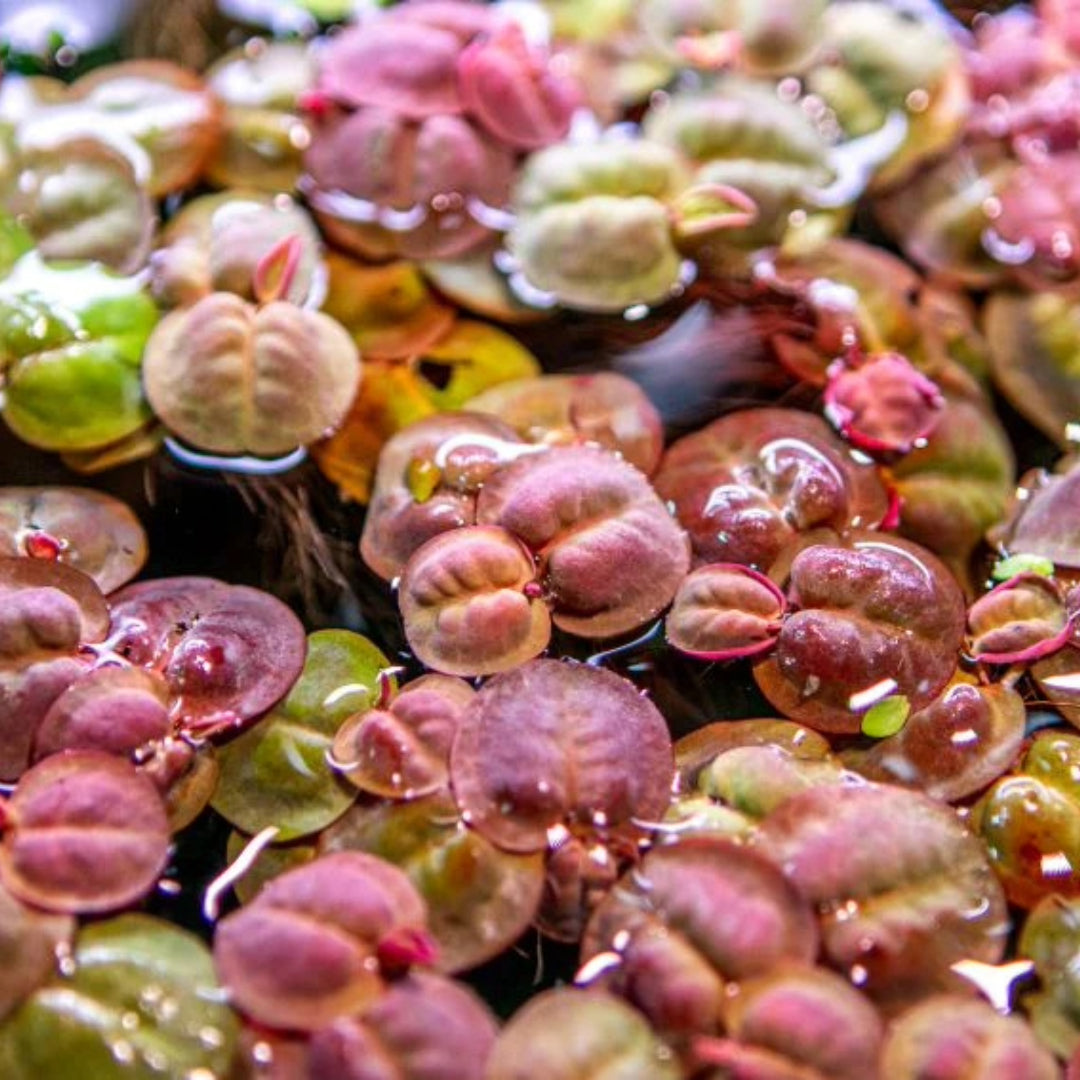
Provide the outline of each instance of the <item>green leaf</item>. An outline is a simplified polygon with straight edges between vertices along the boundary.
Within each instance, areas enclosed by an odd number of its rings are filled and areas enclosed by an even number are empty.
[[[896,734],[904,727],[910,713],[910,703],[906,696],[900,695],[892,695],[881,700],[867,710],[862,719],[861,729],[863,734],[873,738],[887,738]]]
[[[211,1076],[226,1076],[234,1055],[239,1026],[218,985],[210,952],[196,936],[155,918],[133,913],[87,927],[77,941],[71,974],[57,978],[31,995],[0,1029],[0,1062],[5,1080],[189,1080],[203,1069]]]
[[[252,835],[271,825],[279,827],[279,840],[290,840],[321,830],[344,813],[356,798],[356,789],[332,770],[325,759],[339,727],[350,715],[367,710],[381,698],[381,674],[391,667],[389,660],[367,639],[346,630],[325,630],[310,634],[304,671],[286,699],[250,729],[219,750],[220,779],[210,805],[238,829]]]
[[[1055,567],[1052,561],[1044,557],[1027,553],[1019,553],[996,561],[990,575],[994,581],[1001,582],[1007,581],[1023,573],[1035,573],[1047,578],[1054,575]]]

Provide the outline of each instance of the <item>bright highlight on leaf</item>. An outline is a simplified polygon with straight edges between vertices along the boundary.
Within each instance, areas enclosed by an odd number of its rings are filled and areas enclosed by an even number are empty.
[[[893,695],[883,699],[869,709],[863,717],[861,726],[862,734],[875,738],[885,738],[895,735],[904,727],[911,711],[909,699],[903,695]]]
[[[991,578],[996,582],[1002,582],[1007,581],[1023,573],[1034,573],[1046,577],[1053,576],[1055,568],[1051,560],[1042,556],[1026,553],[1020,553],[1001,559],[995,564],[991,572]]]

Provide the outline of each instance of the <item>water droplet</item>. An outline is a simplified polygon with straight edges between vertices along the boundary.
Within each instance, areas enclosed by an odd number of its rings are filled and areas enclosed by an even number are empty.
[[[993,228],[988,228],[983,231],[981,239],[982,245],[992,259],[1007,266],[1022,265],[1031,260],[1035,253],[1035,243],[1028,237],[1024,237],[1016,242],[1010,242],[1006,240]]]
[[[917,113],[924,112],[928,107],[930,103],[930,95],[924,88],[916,88],[909,92],[905,100],[905,105],[910,112]]]
[[[264,1041],[259,1041],[254,1044],[251,1053],[253,1059],[258,1065],[267,1066],[271,1065],[274,1060],[273,1046],[269,1043]]]
[[[793,76],[787,76],[778,82],[776,89],[777,96],[783,101],[790,103],[796,102],[799,98],[802,92],[802,85],[799,79]]]
[[[71,977],[75,975],[77,970],[77,965],[76,960],[70,945],[65,942],[57,943],[55,950],[55,955],[58,969],[61,975],[67,977]]]
[[[868,977],[868,971],[864,966],[856,964],[851,967],[849,971],[849,977],[854,986],[860,987],[866,984]]]
[[[137,1030],[140,1025],[140,1018],[138,1014],[132,1011],[126,1011],[121,1015],[120,1025],[124,1031],[131,1032]]]
[[[198,1039],[201,1045],[207,1049],[217,1049],[224,1045],[224,1035],[220,1030],[212,1026],[204,1026],[199,1030]]]
[[[632,305],[624,310],[623,315],[624,319],[628,321],[640,321],[648,316],[650,312],[650,307],[646,304],[641,303]]]
[[[132,1065],[135,1061],[136,1057],[134,1048],[131,1043],[125,1040],[118,1040],[110,1045],[110,1051],[115,1061],[121,1065]]]

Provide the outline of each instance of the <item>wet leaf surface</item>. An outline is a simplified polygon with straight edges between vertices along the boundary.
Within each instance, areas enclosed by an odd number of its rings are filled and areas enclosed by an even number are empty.
[[[178,703],[178,719],[187,727],[222,725],[237,727],[265,712],[285,695],[301,672],[307,645],[301,621],[280,601],[264,591],[201,577],[160,578],[128,586],[112,597],[112,648],[130,662],[163,675]]]
[[[889,694],[902,694],[915,710],[929,704],[953,674],[963,636],[965,608],[959,587],[944,565],[926,550],[902,539],[861,532],[840,545],[817,544],[803,549],[792,561],[786,593],[793,610],[778,633],[775,649],[755,666],[755,680],[772,704],[786,716],[824,731],[856,733],[861,727],[860,711]]]
[[[11,1080],[40,1080],[44,1077],[92,1076],[97,1080],[141,1080],[154,1076],[177,1080],[203,1072],[223,1076],[231,1064],[238,1032],[237,1019],[223,999],[207,947],[196,936],[158,919],[143,915],[126,915],[82,928],[68,961],[70,968],[31,995],[0,1029],[0,1061]]]
[[[543,652],[551,637],[551,615],[542,598],[542,587],[536,579],[536,568],[530,551],[509,530],[493,525],[475,525],[454,529],[430,539],[414,553],[404,567],[398,590],[398,601],[409,646],[425,667],[446,674],[462,676],[488,675],[511,669]]]
[[[663,449],[663,432],[656,408],[638,386],[626,377],[612,371],[587,375],[562,375],[548,374],[515,380],[487,390],[466,402],[467,409],[494,414],[511,426],[526,441],[554,444],[592,442],[617,452],[647,475],[655,471]]]
[[[110,593],[134,577],[147,559],[147,541],[145,531],[133,511],[122,500],[87,487],[0,487],[0,550],[5,556],[27,555],[60,561],[92,577],[104,593]]]
[[[284,699],[252,727],[218,749],[216,757],[221,773],[210,805],[236,828],[252,834],[272,825],[277,827],[279,843],[320,831],[346,811],[356,797],[355,789],[339,777],[326,758],[342,725],[351,716],[364,711],[380,698],[380,679],[390,666],[384,654],[365,638],[346,630],[323,630],[309,635],[303,671]]]
[[[909,1080],[930,1075],[946,1080],[958,1080],[974,1074],[1023,1076],[1032,1080],[1053,1080],[1061,1073],[1052,1055],[1037,1041],[1029,1028],[1017,1017],[1001,1016],[985,1002],[958,997],[938,996],[922,1002],[895,1019],[890,1029],[882,1056],[883,1075],[900,1080]]]
[[[875,526],[887,510],[886,492],[872,467],[852,460],[846,447],[819,417],[789,409],[748,409],[732,413],[675,442],[666,452],[655,481],[658,494],[675,505],[675,513],[692,538],[695,562],[738,562],[766,572],[789,542],[799,534],[823,525],[842,532],[852,528]]]
[[[1053,893],[1067,898],[1080,893],[1080,770],[1080,737],[1067,732],[1044,732],[1036,735],[1015,771],[999,780],[981,799],[972,816],[972,824],[984,841],[989,857],[1011,902],[1027,909]]]
[[[365,520],[360,549],[365,563],[378,575],[389,581],[400,575],[409,557],[426,541],[447,530],[474,523],[477,487],[501,464],[524,446],[509,427],[494,418],[472,413],[458,413],[431,417],[414,424],[388,441],[380,456],[371,503]]]
[[[810,964],[818,952],[818,938],[812,909],[772,862],[757,853],[726,840],[698,837],[651,849],[598,906],[587,927],[581,946],[584,963],[609,950],[616,954],[609,975],[602,980],[644,1012],[659,1030],[685,1034],[716,1031],[724,1005],[727,984],[767,972],[786,962]]]
[[[432,793],[447,786],[450,749],[463,711],[476,692],[463,680],[437,674],[427,674],[408,684],[387,703],[380,703],[347,719],[335,737],[332,749],[334,767],[350,782],[365,792],[387,798],[412,798]]]
[[[55,973],[59,957],[70,944],[77,924],[71,916],[44,913],[22,902],[5,889],[0,887],[0,993],[0,1021],[5,1017]]]
[[[785,800],[761,822],[754,844],[782,866],[787,877],[819,913],[824,954],[829,963],[880,1004],[892,1010],[934,990],[955,989],[961,986],[950,965],[967,957],[995,964],[1003,956],[1008,923],[1003,893],[980,841],[961,824],[951,809],[920,794],[885,785],[815,787]]]
[[[877,1067],[884,1026],[872,1004],[836,974],[823,968],[791,966],[741,982],[723,1004],[725,1038],[694,1040],[693,1057],[736,1076],[750,1076],[781,1080],[872,1080],[880,1075]]]
[[[1000,684],[978,684],[964,676],[957,674],[931,704],[911,714],[898,734],[881,740],[867,748],[854,748],[840,752],[844,764],[872,780],[917,788],[937,799],[953,803],[981,791],[1007,770],[1020,753],[1025,731],[1026,713],[1023,700],[1015,690]]]

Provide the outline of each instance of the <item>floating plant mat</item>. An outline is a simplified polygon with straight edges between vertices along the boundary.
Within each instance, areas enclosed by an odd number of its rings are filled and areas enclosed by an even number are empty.
[[[1076,205],[1080,33],[1056,0],[971,23],[964,6],[848,2],[483,4],[452,0],[357,6],[295,0],[206,0],[75,19],[46,41],[0,16],[0,626],[0,961],[0,1074],[19,1080],[161,1076],[205,1080],[503,1080],[797,1075],[812,1080],[974,1075],[1072,1076],[1080,1066],[1076,957],[1080,952],[1080,368],[1080,225]]]

